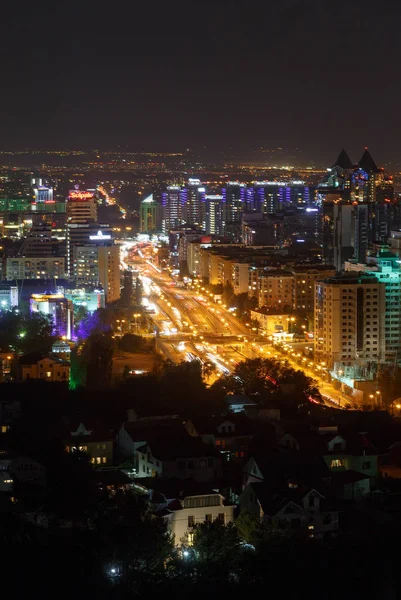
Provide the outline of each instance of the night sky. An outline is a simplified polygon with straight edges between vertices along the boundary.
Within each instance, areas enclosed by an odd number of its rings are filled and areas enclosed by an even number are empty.
[[[162,150],[193,149],[228,150],[243,156],[259,146],[301,148],[306,159],[320,163],[333,160],[343,145],[356,160],[366,144],[380,165],[401,162],[400,126],[401,6],[394,1],[351,0],[347,2],[322,0],[284,0],[208,2],[200,0],[153,2],[52,2],[25,3],[16,1],[3,4],[0,24],[1,68],[1,147],[99,147],[105,149],[128,144],[131,149]]]

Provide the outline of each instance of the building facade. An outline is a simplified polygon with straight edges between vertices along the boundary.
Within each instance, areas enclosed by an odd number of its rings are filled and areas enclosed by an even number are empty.
[[[377,366],[385,357],[385,286],[372,274],[347,273],[315,283],[315,358],[322,363],[338,378],[345,381],[367,380],[375,378]]]

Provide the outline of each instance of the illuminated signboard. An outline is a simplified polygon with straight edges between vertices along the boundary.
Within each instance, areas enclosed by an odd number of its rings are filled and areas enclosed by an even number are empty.
[[[111,239],[111,235],[106,234],[103,234],[101,230],[99,230],[96,235],[89,236],[89,239],[92,240],[109,240]]]
[[[95,196],[92,192],[86,191],[81,191],[72,190],[69,194],[69,199],[86,200],[91,199]]]

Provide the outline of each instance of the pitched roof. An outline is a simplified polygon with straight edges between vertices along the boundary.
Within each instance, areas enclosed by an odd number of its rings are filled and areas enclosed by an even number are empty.
[[[343,169],[352,169],[353,165],[347,153],[343,147],[337,159],[332,167],[338,166],[339,167]]]
[[[380,170],[377,166],[370,153],[366,148],[358,164],[358,168],[362,169],[368,173],[375,172],[379,172]]]

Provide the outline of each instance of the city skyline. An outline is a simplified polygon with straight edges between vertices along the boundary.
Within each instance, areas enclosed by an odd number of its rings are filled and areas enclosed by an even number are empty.
[[[361,146],[368,145],[374,155],[382,154],[381,163],[389,167],[400,160],[396,139],[386,139],[386,132],[396,132],[400,124],[397,116],[400,85],[395,77],[401,46],[396,29],[401,9],[386,2],[378,12],[372,2],[354,2],[352,7],[328,7],[312,0],[303,3],[288,0],[266,6],[256,0],[250,6],[241,1],[229,9],[223,3],[187,5],[177,2],[152,12],[146,6],[103,12],[85,5],[66,14],[56,7],[44,3],[34,11],[18,12],[11,6],[6,7],[2,25],[1,44],[4,58],[3,89],[0,106],[7,118],[3,126],[2,147],[42,146],[105,147],[127,145],[132,148],[187,148],[240,154],[258,148],[301,148],[307,161],[326,164],[330,162],[333,147],[346,147],[352,156],[358,154]]]

